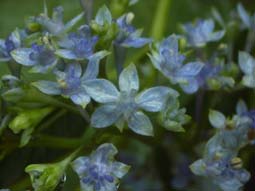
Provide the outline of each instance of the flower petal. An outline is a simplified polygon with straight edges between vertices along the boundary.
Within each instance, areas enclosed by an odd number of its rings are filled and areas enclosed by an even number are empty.
[[[240,51],[239,54],[239,58],[238,56],[239,62],[238,60],[239,66],[244,73],[247,74],[253,74],[253,73],[255,69],[255,60],[250,54],[246,52]]]
[[[174,90],[166,87],[160,86],[158,87],[151,88],[147,90],[146,90],[143,92],[138,96],[137,95],[136,101],[140,107],[147,111],[156,112],[160,111],[163,109],[166,99],[171,95],[177,98],[178,94],[179,93]]]
[[[139,88],[139,80],[136,68],[134,64],[131,64],[121,72],[119,79],[119,87],[121,91],[131,92],[131,90],[136,90],[136,92]]]
[[[76,104],[82,106],[84,109],[90,101],[90,97],[85,93],[87,92],[78,92],[80,93],[76,93],[76,94],[71,96],[71,100]]]
[[[42,81],[33,82],[32,85],[39,89],[42,92],[49,95],[60,95],[61,93],[61,91],[59,85],[55,82],[40,80]]]
[[[107,104],[108,105],[104,105],[96,109],[96,110],[92,115],[91,120],[91,124],[93,127],[100,128],[104,128],[109,126],[113,124],[117,121],[121,114],[121,113],[117,111],[116,106],[117,105],[113,105]]]
[[[114,162],[112,166],[112,170],[114,175],[115,176],[119,178],[121,178],[129,171],[130,167],[130,166],[120,162]]]
[[[187,64],[186,64],[178,71],[176,75],[181,76],[195,76],[200,72],[204,65],[202,62],[191,62]]]
[[[78,60],[81,59],[77,57],[72,50],[64,49],[60,49],[56,51],[55,54],[60,57],[62,58],[74,60]]]
[[[128,125],[131,130],[138,134],[148,136],[153,136],[153,127],[149,118],[142,112],[138,112],[140,111],[133,113],[129,119],[128,120]]]
[[[95,80],[90,80],[86,81],[85,86],[85,88],[88,94],[96,101],[100,103],[104,103],[113,102],[117,101],[119,97],[119,93],[115,86],[109,81],[108,81],[104,79],[93,79]]]
[[[11,54],[11,55],[16,62],[23,65],[28,66],[32,66],[36,64],[37,64],[37,62],[30,59],[30,56],[33,51],[32,49],[28,48],[19,48],[17,49],[12,51]]]
[[[246,27],[250,28],[252,24],[250,17],[247,12],[244,8],[242,4],[239,3],[237,8],[239,16],[240,16],[243,22],[246,26]]]
[[[77,159],[73,161],[72,166],[75,171],[79,176],[79,177],[83,177],[84,173],[88,167],[89,163],[89,158],[87,157],[81,157],[77,158]]]

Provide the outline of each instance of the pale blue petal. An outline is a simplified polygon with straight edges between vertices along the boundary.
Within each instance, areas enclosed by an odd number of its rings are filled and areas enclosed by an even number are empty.
[[[210,110],[209,115],[209,120],[211,124],[214,128],[225,128],[225,124],[226,120],[225,116],[220,112],[214,110]]]
[[[134,64],[131,64],[121,72],[119,79],[119,87],[121,91],[130,92],[132,91],[130,90],[136,90],[136,92],[139,88],[139,81],[138,74],[136,68]]]
[[[144,38],[140,37],[134,38],[134,37],[132,38],[128,38],[121,43],[122,46],[127,47],[139,48],[143,46],[152,42],[152,40],[148,38]]]
[[[111,82],[104,79],[93,79],[95,80],[90,80],[86,81],[85,86],[85,88],[88,94],[96,101],[100,103],[116,102],[118,100],[119,96],[120,95],[118,90],[116,88]]]
[[[248,53],[241,51],[239,53],[239,66],[244,73],[247,74],[253,74],[255,70],[255,59]]]
[[[91,124],[93,127],[100,128],[104,128],[110,126],[116,122],[120,116],[122,114],[116,109],[116,105],[110,105],[106,104],[108,105],[104,105],[96,109],[96,110],[93,114],[91,118]]]
[[[209,39],[209,41],[217,41],[221,39],[225,34],[225,31],[223,30],[215,32],[214,32],[210,34]]]
[[[90,97],[85,93],[87,92],[80,92],[78,93],[77,93],[73,95],[70,97],[73,102],[78,105],[82,106],[84,109],[90,101]]]
[[[112,170],[114,175],[115,176],[119,178],[121,178],[129,171],[130,167],[130,166],[120,162],[114,162],[112,166]]]
[[[168,97],[171,95],[175,97],[177,97],[179,93],[174,90],[166,87],[160,86],[158,87],[156,87],[148,89],[143,92],[139,95],[137,96],[136,101],[139,106],[140,107],[146,111],[157,112],[162,110]]]
[[[128,120],[128,125],[131,130],[138,134],[148,136],[153,136],[153,127],[149,118],[143,113],[138,111],[138,112],[133,113]]]
[[[59,87],[58,83],[49,81],[45,81],[43,80],[41,81],[33,82],[32,85],[39,89],[42,92],[49,95],[60,95],[61,93],[60,87]]]
[[[90,161],[88,157],[81,157],[77,158],[77,159],[73,161],[72,166],[75,171],[79,176],[79,177],[83,177],[84,176],[84,172],[86,171],[89,166],[89,161]]]
[[[70,31],[83,17],[84,15],[84,13],[82,13],[78,15],[71,20],[65,24],[64,29],[63,31],[66,32]]]
[[[105,5],[101,7],[97,13],[96,16],[95,20],[97,24],[102,25],[106,24],[104,23],[110,24],[112,22],[112,18],[111,13],[108,8]]]
[[[77,60],[81,58],[78,58],[72,50],[64,49],[58,49],[55,53],[56,55],[62,58],[74,60]]]
[[[243,77],[242,82],[244,85],[250,88],[255,88],[255,77],[250,75],[247,75]]]
[[[242,115],[244,113],[248,111],[248,110],[247,106],[243,100],[239,100],[236,107],[236,111],[238,115]]]
[[[176,75],[179,76],[195,76],[200,72],[204,65],[202,62],[191,62],[187,64],[186,64],[180,69],[178,70]]]
[[[184,92],[190,94],[195,93],[199,88],[199,84],[197,80],[193,78],[189,79],[186,80],[188,80],[187,83],[181,84],[180,85]]]
[[[252,23],[251,20],[250,16],[249,15],[246,11],[241,3],[239,3],[237,8],[239,15],[241,18],[243,22],[246,26],[246,27],[251,28]]]
[[[28,48],[19,48],[17,49],[12,51],[11,54],[12,57],[17,63],[28,66],[32,66],[38,64],[38,62],[30,59],[30,56],[33,51],[32,49]]]

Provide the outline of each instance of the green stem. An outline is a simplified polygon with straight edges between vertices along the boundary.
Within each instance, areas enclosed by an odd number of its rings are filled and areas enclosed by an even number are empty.
[[[157,40],[159,40],[163,37],[168,21],[166,21],[170,18],[168,16],[170,7],[172,2],[172,0],[159,0],[155,15],[152,23],[151,36],[152,37]]]

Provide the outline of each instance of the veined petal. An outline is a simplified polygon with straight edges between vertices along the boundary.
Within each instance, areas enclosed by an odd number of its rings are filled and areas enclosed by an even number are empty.
[[[122,46],[127,47],[139,48],[143,46],[152,42],[152,40],[148,38],[136,37],[138,38],[131,37],[133,38],[128,38],[124,40],[121,44]]]
[[[64,49],[60,49],[56,51],[55,54],[60,57],[63,58],[67,59],[76,60],[81,59],[77,57],[72,50]]]
[[[247,12],[244,8],[242,4],[239,3],[237,8],[239,15],[241,18],[243,22],[246,26],[246,27],[250,28],[251,26],[251,21],[250,17]]]
[[[92,155],[92,156],[91,160],[98,161],[102,163],[106,163],[109,160],[113,160],[115,155],[119,152],[118,151],[117,149],[113,144],[109,143],[105,143],[101,145],[97,148],[97,149]]]
[[[237,62],[239,62],[239,66],[244,73],[247,74],[252,74],[255,70],[255,59],[248,53],[241,51],[239,53],[239,58],[238,56],[239,61]]]
[[[134,64],[131,64],[121,72],[119,79],[119,87],[121,91],[131,92],[129,91],[133,90],[136,90],[136,92],[139,88],[139,80],[136,68]]]
[[[255,88],[255,77],[250,75],[247,75],[243,77],[242,82],[244,85],[251,88]]]
[[[70,97],[73,102],[78,105],[82,106],[84,109],[90,101],[90,97],[84,92],[80,92],[78,93],[77,93],[73,95]]]
[[[137,96],[136,101],[140,107],[147,111],[156,112],[160,111],[163,109],[166,99],[171,95],[175,97],[177,97],[179,93],[174,90],[166,87],[160,86],[158,87],[151,88],[147,90],[146,90],[139,95]]]
[[[217,41],[221,39],[225,34],[225,31],[223,30],[215,32],[214,32],[210,34],[209,39],[211,41]]]
[[[138,112],[133,113],[128,120],[128,125],[131,130],[138,134],[148,136],[153,136],[153,127],[149,118],[142,112],[138,111]]]
[[[96,110],[92,115],[91,120],[91,124],[93,127],[100,128],[104,128],[109,126],[113,124],[117,121],[121,114],[116,108],[116,105],[114,105],[106,104],[96,109]]]
[[[85,13],[82,13],[78,15],[71,20],[65,24],[64,28],[64,32],[67,32],[71,30],[74,25],[75,25],[83,18],[84,14]]]
[[[59,87],[58,83],[49,81],[45,81],[43,80],[41,81],[33,82],[32,85],[39,89],[42,92],[46,94],[53,95],[60,95],[61,93],[60,87]]]
[[[188,78],[187,81],[187,83],[181,84],[180,85],[184,92],[190,94],[194,93],[199,89],[199,85],[198,81],[194,78]]]
[[[100,103],[116,102],[118,100],[119,96],[120,95],[118,90],[116,88],[110,81],[103,79],[96,79],[92,80],[89,80],[84,83],[85,84],[85,88],[88,94],[96,101]]]
[[[202,62],[191,62],[189,63],[184,65],[181,69],[177,71],[177,75],[180,76],[195,76],[200,72],[204,65]]]
[[[72,166],[76,172],[79,176],[80,177],[82,177],[84,174],[84,172],[87,168],[89,164],[89,157],[81,157],[77,158],[77,159],[73,161]]]
[[[112,170],[115,176],[119,178],[121,178],[129,171],[130,167],[130,166],[120,162],[114,162],[112,166]]]
[[[23,65],[28,66],[32,66],[37,64],[37,62],[33,60],[30,59],[30,56],[33,51],[32,49],[28,48],[20,48],[13,50],[11,53],[11,55],[16,62]]]

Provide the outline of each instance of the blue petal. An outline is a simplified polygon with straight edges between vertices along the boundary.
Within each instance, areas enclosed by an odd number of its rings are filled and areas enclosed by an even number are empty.
[[[30,57],[31,53],[33,53],[33,50],[30,48],[19,48],[17,49],[12,51],[11,54],[13,58],[17,63],[27,66],[32,66],[37,64],[39,63],[35,60],[31,60]]]
[[[136,68],[134,64],[130,64],[129,66],[124,69],[121,73],[119,77],[119,87],[121,91],[130,92],[133,90],[136,90],[136,92],[139,88],[139,81],[138,74]]]
[[[46,94],[53,95],[60,95],[61,93],[59,85],[55,82],[46,81],[42,80],[43,81],[38,81],[31,84],[34,86],[44,93]]]
[[[143,46],[152,42],[152,40],[147,38],[144,38],[138,37],[136,38],[128,38],[121,43],[121,45],[125,46],[123,47],[128,47],[139,48]]]
[[[244,8],[242,4],[240,3],[239,3],[237,8],[239,15],[241,18],[243,22],[246,26],[246,27],[251,28],[252,23],[251,20],[250,16],[249,15],[245,9]]]

